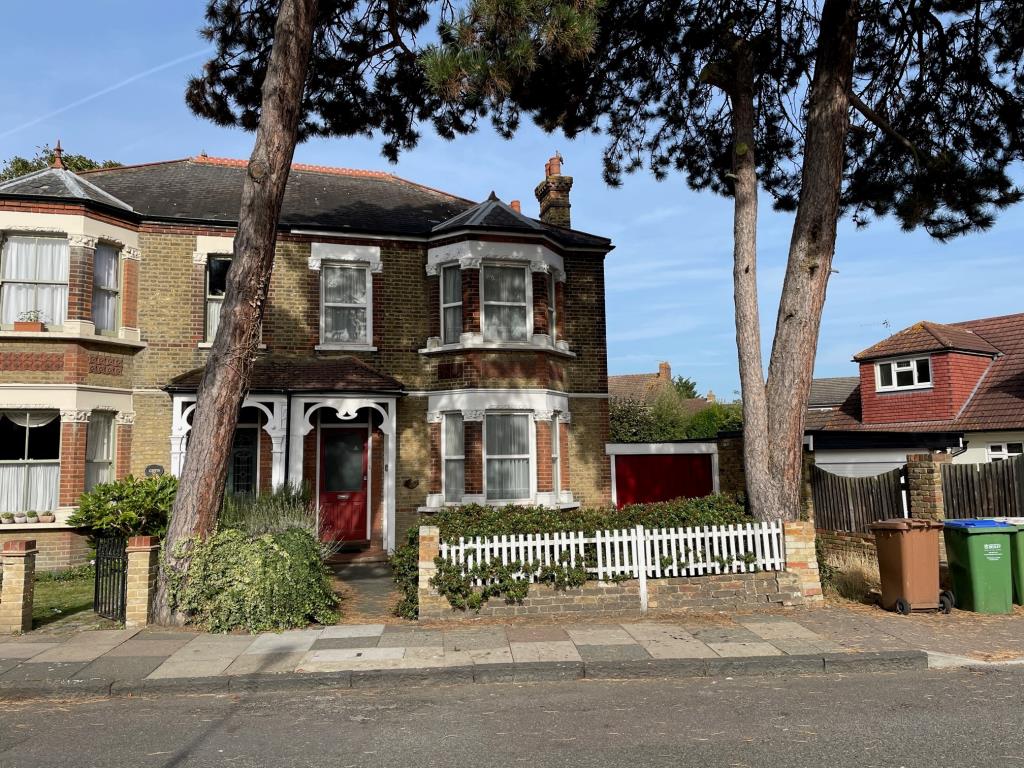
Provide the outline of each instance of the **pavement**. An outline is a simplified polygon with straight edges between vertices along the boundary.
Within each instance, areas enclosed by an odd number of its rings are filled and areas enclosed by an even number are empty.
[[[910,768],[1018,766],[1024,759],[1024,731],[1019,727],[1024,700],[1024,671],[912,670],[898,673],[798,676],[787,679],[756,677],[579,681],[388,688],[207,695],[175,695],[5,702],[0,706],[0,764],[6,768],[214,768],[344,768],[348,766],[383,766],[579,768],[678,768],[682,766],[784,768]]]
[[[256,635],[209,634],[161,629],[84,631],[64,637],[28,635],[0,643],[0,698],[69,694],[110,695],[163,691],[277,690],[287,688],[342,688],[447,683],[525,682],[538,680],[805,674],[861,669],[919,668],[927,665],[925,653],[907,648],[877,652],[846,648],[789,616],[766,614],[674,622],[644,621],[598,624],[492,624],[431,628],[416,625],[352,624]]]

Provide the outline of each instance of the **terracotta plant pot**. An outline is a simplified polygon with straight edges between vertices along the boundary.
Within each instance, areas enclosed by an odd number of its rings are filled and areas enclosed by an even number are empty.
[[[55,522],[55,515],[51,513],[45,513],[38,516],[38,521],[41,523],[51,523]]]
[[[44,331],[44,325],[42,322],[34,321],[15,321],[14,326],[14,330],[17,332],[40,332]]]

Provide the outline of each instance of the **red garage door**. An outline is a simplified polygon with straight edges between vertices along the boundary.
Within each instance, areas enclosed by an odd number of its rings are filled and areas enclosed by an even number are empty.
[[[616,502],[618,507],[634,503],[665,501],[682,497],[691,498],[702,497],[713,493],[714,487],[712,464],[712,456],[707,454],[638,454],[634,455],[616,455],[612,457],[615,463]]]

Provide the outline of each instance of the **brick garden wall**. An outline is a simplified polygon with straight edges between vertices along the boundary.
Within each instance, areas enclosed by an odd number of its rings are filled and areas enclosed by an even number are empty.
[[[17,526],[17,530],[11,529],[0,532],[0,547],[4,542],[16,540],[35,539],[38,550],[36,561],[36,571],[59,571],[88,563],[93,555],[84,536],[68,529],[45,529],[22,524]]]
[[[873,559],[876,555],[874,536],[870,534],[864,534],[840,532],[821,529],[817,529],[816,534],[819,543],[827,560],[832,563],[843,557],[866,558]]]

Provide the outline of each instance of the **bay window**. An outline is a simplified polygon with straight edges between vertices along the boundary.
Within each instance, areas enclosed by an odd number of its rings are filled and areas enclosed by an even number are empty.
[[[345,345],[368,345],[370,341],[370,272],[367,267],[324,263],[321,270],[321,334],[323,343]]]
[[[464,495],[465,481],[465,460],[463,418],[460,413],[450,413],[444,415],[443,422],[442,444],[443,466],[443,486],[445,502],[459,503]]]
[[[489,413],[485,415],[484,428],[485,493],[487,501],[527,501],[531,496],[530,470],[531,440],[530,427],[531,415],[524,413]]]
[[[89,491],[97,485],[113,481],[114,435],[114,425],[113,414],[108,412],[93,411],[90,415],[87,432],[85,490]]]
[[[531,282],[527,267],[510,266],[484,265],[482,269],[482,278],[483,336],[485,341],[502,342],[528,342],[528,318],[531,311],[529,286]]]
[[[462,332],[462,271],[458,265],[443,267],[441,280],[442,344],[459,344]]]
[[[884,391],[925,388],[931,386],[930,357],[919,357],[887,361],[876,364],[876,391]]]
[[[38,320],[50,325],[63,326],[67,316],[67,309],[70,249],[66,239],[52,237],[10,236],[5,239],[0,254],[0,324],[10,325],[19,320]]]
[[[231,265],[231,258],[224,256],[210,256],[207,261],[206,274],[205,309],[205,341],[211,344],[214,340],[220,323],[220,315],[226,289],[227,276]]]
[[[112,246],[101,243],[95,248],[92,306],[92,319],[96,332],[116,331],[119,325],[117,315],[119,283],[119,265],[120,259],[119,250]]]
[[[555,494],[559,494],[561,485],[560,472],[560,428],[559,415],[556,411],[553,416],[551,423],[551,439],[552,489]]]
[[[57,411],[0,410],[0,512],[50,511],[57,508],[59,496],[61,422]]]

